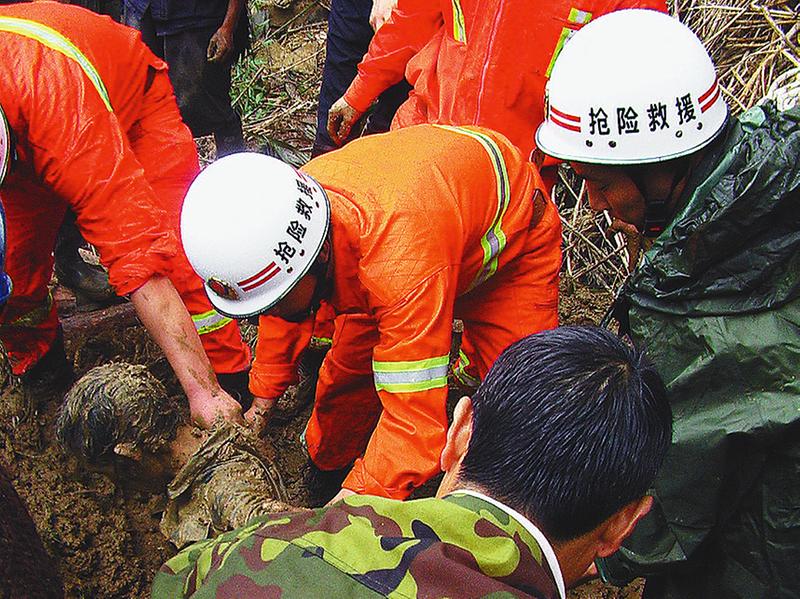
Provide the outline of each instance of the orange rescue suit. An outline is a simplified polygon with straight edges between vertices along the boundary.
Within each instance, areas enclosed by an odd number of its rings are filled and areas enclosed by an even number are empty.
[[[665,0],[399,0],[391,17],[376,33],[352,83],[344,96],[350,106],[365,111],[383,90],[405,77],[414,86],[411,94],[395,115],[391,128],[423,123],[478,125],[504,133],[527,157],[534,147],[533,133],[544,118],[544,98],[545,86],[552,64],[569,35],[591,19],[616,10],[628,8],[650,8],[666,12]]]
[[[0,45],[4,51],[0,67],[0,102],[16,141],[17,158],[0,191],[8,222],[7,270],[13,281],[13,292],[0,321],[0,335],[8,350],[16,373],[27,371],[48,349],[56,336],[59,321],[46,289],[52,273],[54,240],[67,206],[74,210],[82,235],[99,250],[101,262],[108,268],[110,281],[119,295],[132,293],[154,275],[168,275],[186,304],[216,372],[222,373],[244,371],[249,365],[249,350],[240,337],[236,323],[214,311],[180,247],[177,236],[180,208],[187,188],[199,170],[196,149],[188,128],[182,122],[164,64],[145,47],[138,32],[83,9],[51,1],[0,7]]]
[[[314,408],[304,436],[311,459],[323,470],[338,469],[356,461],[343,486],[361,493],[403,498],[437,472],[448,424],[445,410],[453,318],[464,319],[463,360],[481,378],[505,346],[528,334],[556,326],[561,233],[557,210],[546,194],[538,172],[503,136],[487,130],[423,125],[355,140],[341,149],[312,160],[303,170],[315,178],[325,190],[331,203],[332,295],[328,300],[337,316],[333,344],[321,367]],[[271,377],[261,378],[260,351],[274,356],[272,323],[283,333],[286,322],[262,315],[250,389],[260,397],[276,397],[282,390]],[[293,328],[298,348],[309,342],[313,318]]]

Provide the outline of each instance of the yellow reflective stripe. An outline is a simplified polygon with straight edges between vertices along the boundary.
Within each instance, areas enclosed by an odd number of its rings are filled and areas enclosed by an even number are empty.
[[[459,359],[456,366],[453,370],[454,377],[464,386],[477,386],[481,383],[479,379],[469,374],[467,370],[470,364],[470,360],[463,350],[459,349]]]
[[[376,389],[394,393],[423,391],[446,386],[449,355],[414,361],[398,361],[388,362],[372,361]]]
[[[497,206],[494,219],[491,226],[483,236],[480,242],[484,253],[482,266],[468,289],[473,288],[489,279],[497,270],[499,256],[506,247],[506,237],[502,229],[502,220],[510,201],[510,186],[507,168],[500,148],[495,141],[485,134],[467,129],[456,127],[437,125],[442,128],[465,135],[477,140],[484,148],[489,156],[495,171],[497,186]]]
[[[212,310],[201,314],[193,315],[191,317],[196,329],[198,335],[208,334],[220,329],[232,322],[231,318],[222,315],[215,310]]]
[[[87,76],[99,94],[108,111],[113,111],[107,90],[97,70],[88,58],[67,38],[57,31],[43,24],[28,20],[11,17],[0,17],[0,31],[17,34],[34,40],[52,49],[57,51],[78,64]]]
[[[550,77],[554,65],[561,51],[566,43],[575,32],[576,30],[565,26],[562,31],[546,72],[546,77]],[[587,24],[592,19],[592,13],[590,12],[574,8],[571,8],[568,19],[572,23],[583,25]]]
[[[460,4],[460,0],[452,0],[453,8],[453,12],[454,30],[453,35],[455,40],[466,44],[466,31],[464,17],[462,8]]]
[[[591,12],[578,9],[573,7],[570,11],[568,18],[569,22],[576,23],[583,25],[587,24],[591,20],[592,16]]]

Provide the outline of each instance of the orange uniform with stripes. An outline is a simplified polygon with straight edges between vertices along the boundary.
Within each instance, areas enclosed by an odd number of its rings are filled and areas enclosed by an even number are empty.
[[[404,77],[414,86],[410,96],[397,112],[392,124],[393,128],[422,123],[477,125],[502,132],[527,156],[534,147],[534,131],[544,119],[544,87],[555,58],[570,34],[593,18],[623,8],[650,8],[666,12],[665,0],[562,0],[554,1],[506,0],[399,0],[390,20],[381,27],[373,38],[368,52],[358,67],[358,74],[345,94],[346,102],[362,112],[388,87]]]
[[[0,334],[18,374],[28,369],[47,351],[56,335],[58,320],[47,289],[52,273],[54,240],[68,205],[76,212],[78,225],[85,238],[99,250],[101,260],[108,269],[110,281],[120,295],[131,293],[156,274],[169,275],[187,307],[216,372],[237,372],[248,368],[249,350],[242,342],[235,323],[214,311],[181,251],[176,234],[182,200],[199,167],[193,139],[180,118],[164,62],[154,56],[141,41],[138,32],[83,9],[54,2],[37,2],[0,7],[0,102],[15,138],[16,160],[0,191],[8,220],[7,270],[13,281],[13,293],[0,319]]]
[[[453,317],[464,319],[463,350],[477,376],[483,376],[496,357],[509,344],[527,334],[557,325],[558,272],[560,264],[560,225],[556,209],[544,191],[539,174],[505,138],[487,130],[425,125],[355,140],[342,149],[312,160],[303,170],[318,180],[330,198],[333,254],[333,291],[329,302],[338,316],[331,349],[322,365],[314,410],[304,435],[311,459],[323,470],[337,469],[356,461],[343,486],[358,492],[403,498],[437,472],[447,427],[446,405],[448,368]],[[269,326],[274,317],[262,317],[254,371],[258,371],[260,349],[271,355]],[[251,379],[251,391],[266,398],[277,390],[259,385],[257,376]],[[296,327],[301,343],[307,343],[311,333],[309,322]]]

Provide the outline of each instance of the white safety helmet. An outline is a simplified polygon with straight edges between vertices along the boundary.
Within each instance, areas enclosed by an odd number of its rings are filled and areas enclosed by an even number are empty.
[[[221,313],[234,317],[246,317],[260,313],[279,302],[311,268],[327,236],[330,220],[330,207],[325,192],[313,178],[274,158],[254,153],[239,153],[226,156],[210,165],[197,176],[187,193],[181,215],[181,233],[184,250],[193,268],[204,281],[206,292],[213,306]]]
[[[690,29],[672,17],[654,10],[630,9],[607,14],[588,24],[573,35],[557,58],[547,87],[546,118],[536,132],[537,147],[547,154],[568,161],[613,165],[638,164],[665,161],[692,153],[711,142],[724,127],[729,111],[722,97],[714,66],[702,43]]]
[[[13,151],[12,146],[10,129],[1,105],[0,108],[0,185],[1,185],[9,169]]]

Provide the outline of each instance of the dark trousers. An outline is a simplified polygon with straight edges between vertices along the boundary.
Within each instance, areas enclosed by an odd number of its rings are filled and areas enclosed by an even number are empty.
[[[126,24],[139,30],[143,40],[153,52],[169,64],[169,77],[173,87],[182,118],[195,137],[214,133],[218,157],[233,152],[244,150],[241,119],[232,107],[230,97],[232,63],[242,50],[236,48],[234,58],[223,64],[209,63],[206,56],[209,41],[217,28],[209,27],[187,30],[167,35],[156,35],[150,10],[140,17],[125,13]]]
[[[374,33],[369,23],[369,16],[372,5],[371,0],[332,0],[328,23],[328,30],[325,61],[317,115],[317,130],[312,155],[316,156],[339,147],[332,141],[327,131],[328,112],[332,104],[343,95],[356,75],[358,64],[366,53]],[[376,104],[360,123],[354,127],[347,141],[360,135],[387,131],[396,110],[405,101],[411,86],[404,80],[382,93]]]

